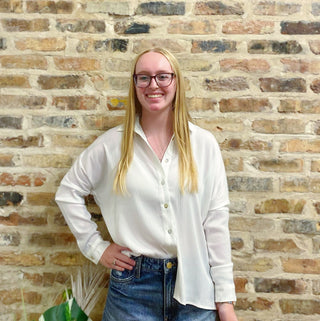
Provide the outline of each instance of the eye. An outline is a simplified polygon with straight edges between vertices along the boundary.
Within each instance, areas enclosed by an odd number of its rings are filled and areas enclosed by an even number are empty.
[[[168,80],[170,78],[170,74],[164,73],[166,74],[158,74],[157,77],[158,80],[163,81]]]
[[[137,75],[137,80],[140,82],[148,82],[150,77],[146,75]]]

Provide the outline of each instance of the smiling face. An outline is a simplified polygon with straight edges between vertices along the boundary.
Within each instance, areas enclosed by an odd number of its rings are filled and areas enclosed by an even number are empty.
[[[174,97],[175,99],[176,87],[175,79],[174,77],[171,83],[168,87],[159,87],[154,78],[152,78],[149,86],[145,88],[140,88],[136,86],[136,94],[139,101],[142,107],[142,114],[147,113],[153,113],[167,111],[171,111],[173,104]],[[161,73],[173,73],[172,67],[166,57],[159,53],[155,52],[147,52],[140,57],[136,64],[135,74],[139,75],[141,74],[150,76],[154,76]]]

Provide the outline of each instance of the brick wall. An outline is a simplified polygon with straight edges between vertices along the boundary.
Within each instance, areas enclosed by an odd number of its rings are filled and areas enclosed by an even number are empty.
[[[36,318],[49,307],[63,289],[69,274],[84,261],[54,201],[54,194],[61,179],[79,153],[103,132],[121,121],[126,102],[130,61],[141,49],[156,45],[168,48],[179,58],[187,82],[189,107],[197,123],[213,132],[220,144],[226,165],[232,204],[230,224],[238,299],[236,309],[240,321],[273,320],[319,320],[320,314],[320,104],[320,1],[304,0],[262,1],[238,0],[169,2],[81,0],[0,0],[0,7],[0,316],[1,321],[23,320],[21,292],[22,288],[28,321]],[[88,203],[96,221],[103,227],[98,209],[89,198]],[[104,298],[92,318],[99,320]]]

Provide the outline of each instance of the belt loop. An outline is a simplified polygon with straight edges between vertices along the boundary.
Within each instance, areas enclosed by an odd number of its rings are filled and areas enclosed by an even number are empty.
[[[142,259],[142,255],[141,255],[135,259],[136,263],[135,268],[135,276],[138,280],[140,278],[141,272]]]

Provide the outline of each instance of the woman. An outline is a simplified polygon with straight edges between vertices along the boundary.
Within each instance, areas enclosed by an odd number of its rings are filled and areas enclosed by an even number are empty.
[[[83,254],[95,263],[100,263],[111,269],[110,283],[103,321],[143,320],[148,321],[162,320],[189,321],[205,320],[215,321],[218,314],[221,321],[237,321],[232,302],[236,300],[234,287],[228,224],[228,192],[225,171],[219,147],[212,134],[192,124],[185,103],[185,90],[178,62],[172,54],[164,49],[155,48],[145,51],[137,56],[133,64],[129,93],[129,100],[124,124],[107,131],[82,153],[62,181],[56,196],[56,200]],[[104,241],[85,206],[84,195],[93,194],[100,209],[114,243]]]

